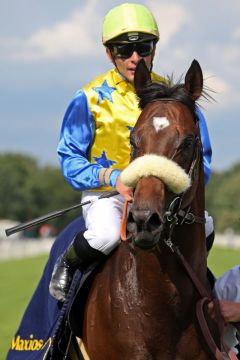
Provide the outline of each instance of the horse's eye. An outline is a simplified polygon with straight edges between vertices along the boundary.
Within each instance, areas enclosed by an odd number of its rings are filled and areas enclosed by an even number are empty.
[[[130,134],[130,142],[131,148],[132,146],[135,150],[139,145],[140,141],[140,138],[135,136],[132,134]]]
[[[133,147],[135,147],[135,143],[134,139],[130,136],[130,145]]]
[[[183,151],[187,151],[192,149],[194,145],[195,141],[195,140],[194,136],[190,135],[186,137],[183,141],[181,145],[182,146],[180,146]]]
[[[130,156],[131,160],[135,159],[137,155],[137,151],[139,143],[139,139],[134,137],[131,133],[130,138],[131,152]]]

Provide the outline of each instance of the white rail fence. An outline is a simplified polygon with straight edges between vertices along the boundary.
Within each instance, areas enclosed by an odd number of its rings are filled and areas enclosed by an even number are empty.
[[[19,258],[44,254],[48,254],[55,239],[53,238],[23,238],[21,233],[15,234],[7,238],[5,234],[5,229],[17,225],[6,221],[0,221],[0,261],[12,258]],[[216,234],[214,244],[221,247],[225,247],[229,248],[236,249],[240,248],[240,235],[235,234],[230,229],[223,234]]]
[[[3,260],[13,258],[22,258],[24,257],[44,254],[48,254],[55,239],[50,237],[40,238],[24,238],[22,233],[20,232],[7,237],[5,233],[6,228],[7,229],[15,226],[19,224],[8,220],[0,220],[0,261]]]

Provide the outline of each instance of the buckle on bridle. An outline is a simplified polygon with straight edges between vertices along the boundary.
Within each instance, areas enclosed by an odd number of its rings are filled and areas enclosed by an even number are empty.
[[[165,243],[172,252],[173,254],[175,251],[175,246],[171,240],[170,236],[168,239],[164,239],[164,241]]]
[[[179,220],[178,221],[178,217],[176,213],[172,213],[169,211],[168,210],[165,214],[166,220],[172,225],[177,225]]]
[[[184,222],[189,225],[194,223],[195,221],[195,216],[194,214],[189,212],[190,213],[186,213],[188,214],[186,215],[184,220],[185,220]]]
[[[179,221],[178,216],[177,214],[182,202],[182,197],[178,196],[173,199],[173,200],[170,204],[168,209],[165,213],[164,215],[166,219],[169,223],[173,225],[177,225]]]

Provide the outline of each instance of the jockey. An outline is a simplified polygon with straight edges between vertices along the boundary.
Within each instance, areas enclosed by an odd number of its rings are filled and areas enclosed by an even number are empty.
[[[78,233],[65,253],[57,260],[49,287],[51,295],[60,301],[64,301],[70,285],[74,271],[78,268],[83,272],[91,263],[103,261],[120,242],[120,225],[124,200],[132,201],[133,195],[132,189],[122,183],[119,176],[121,172],[128,164],[130,160],[130,147],[129,140],[130,134],[140,114],[137,97],[133,85],[135,68],[140,59],[144,59],[147,67],[151,71],[157,43],[159,39],[159,30],[153,15],[145,6],[133,3],[125,3],[110,10],[104,18],[102,33],[102,42],[106,49],[106,54],[114,68],[104,74],[99,76],[76,93],[66,111],[62,126],[58,148],[58,153],[64,177],[75,190],[82,192],[82,202],[92,200],[89,205],[83,207],[83,217],[85,221],[86,231]],[[197,107],[196,112],[199,118],[204,157],[205,184],[210,177],[211,149],[206,123],[203,115]],[[114,189],[118,191],[119,195],[94,202],[102,193]],[[208,217],[208,223],[207,235],[213,232],[212,219]],[[152,80],[163,82],[164,78],[152,72]]]

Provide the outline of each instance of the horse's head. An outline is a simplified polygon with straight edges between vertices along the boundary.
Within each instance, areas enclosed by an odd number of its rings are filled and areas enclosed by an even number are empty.
[[[137,66],[135,74],[135,88],[140,100],[141,114],[131,134],[132,160],[130,164],[121,174],[121,178],[124,183],[134,188],[134,199],[128,222],[128,229],[137,245],[147,248],[152,247],[159,239],[161,235],[177,217],[177,213],[180,209],[186,209],[191,205],[195,197],[199,182],[203,183],[203,178],[200,135],[197,118],[195,112],[195,102],[201,95],[203,87],[203,77],[200,65],[196,60],[193,61],[185,77],[185,83],[176,85],[159,83],[152,83],[148,69],[142,59]]]

